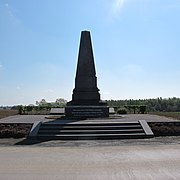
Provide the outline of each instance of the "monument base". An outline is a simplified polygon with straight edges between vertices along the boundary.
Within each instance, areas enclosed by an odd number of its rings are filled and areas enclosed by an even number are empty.
[[[74,117],[81,118],[94,118],[109,117],[109,107],[107,106],[67,106],[65,109],[65,114],[67,117],[71,117],[76,118]]]

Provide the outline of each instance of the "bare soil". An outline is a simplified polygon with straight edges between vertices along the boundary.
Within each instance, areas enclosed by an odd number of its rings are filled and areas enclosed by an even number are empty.
[[[150,114],[152,114],[159,115],[157,116],[162,116],[175,119],[178,120],[180,120],[180,112],[154,112]]]
[[[29,133],[31,129],[32,125],[32,124],[15,123],[1,123],[0,126],[0,138],[19,138],[26,137]]]
[[[148,123],[151,128],[151,129],[156,137],[161,136],[180,136],[180,122],[148,122]]]
[[[17,115],[18,114],[18,110],[13,110],[1,109],[0,112],[0,119],[10,116]]]

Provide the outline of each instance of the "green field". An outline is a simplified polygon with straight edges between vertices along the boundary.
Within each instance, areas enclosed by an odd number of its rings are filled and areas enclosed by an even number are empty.
[[[180,112],[154,112],[150,114],[153,114],[162,116],[169,117],[180,120]]]

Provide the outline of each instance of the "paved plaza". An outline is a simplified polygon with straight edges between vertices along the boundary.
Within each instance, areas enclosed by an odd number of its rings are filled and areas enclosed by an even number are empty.
[[[63,179],[67,180],[71,179],[84,180],[100,179],[104,180],[108,179],[135,180],[143,179],[150,180],[172,180],[170,179],[179,180],[180,178],[180,136],[172,137],[159,137],[147,139],[110,140],[71,141],[47,141],[27,142],[26,139],[0,139],[0,179],[6,180],[20,180],[18,179],[27,180],[33,179],[44,180],[50,180]],[[175,121],[173,119],[152,115],[148,115],[126,115],[118,119],[112,119],[112,121],[136,121],[142,119],[153,122],[164,121]],[[14,116],[6,118],[0,120],[0,122],[28,123],[32,123],[36,121],[51,121],[42,115],[31,116]]]
[[[122,122],[131,121],[146,120],[148,122],[162,122],[173,121],[177,121],[174,119],[161,116],[146,114],[129,114],[125,115],[121,115],[119,118],[117,117],[110,116],[112,117],[105,119],[95,119],[92,121],[99,121],[103,120],[103,122],[109,121],[114,122]],[[48,121],[53,121],[53,119],[48,119],[44,117],[52,117],[52,115],[14,115],[16,116],[5,117],[7,118],[0,119],[0,123],[33,123],[37,121],[47,122]]]

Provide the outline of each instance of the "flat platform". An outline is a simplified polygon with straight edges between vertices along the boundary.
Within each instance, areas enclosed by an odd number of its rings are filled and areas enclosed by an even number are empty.
[[[123,115],[118,118],[119,117],[114,118],[116,117],[111,116],[108,118],[98,119],[83,120],[83,122],[90,122],[93,120],[93,122],[127,122],[142,120],[146,120],[148,122],[165,122],[176,121],[175,119],[169,118],[168,118],[161,116],[146,114],[126,114],[128,115]],[[53,119],[47,119],[44,117],[50,117],[53,115],[15,115],[17,116],[12,116],[5,118],[0,119],[0,123],[33,123],[37,121],[48,122],[53,121]],[[59,120],[55,122],[64,122],[67,120]],[[73,123],[73,120],[69,120],[67,121],[72,121]]]

